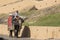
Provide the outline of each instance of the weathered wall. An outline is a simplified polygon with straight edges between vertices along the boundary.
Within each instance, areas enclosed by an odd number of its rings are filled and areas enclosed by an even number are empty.
[[[51,26],[31,26],[27,27],[22,27],[21,34],[19,34],[23,36],[21,37],[25,36],[23,37],[29,37],[38,39],[42,39],[53,38],[60,38],[60,27],[56,27],[55,25],[55,27]],[[7,25],[1,25],[0,23],[0,35],[7,35],[8,37],[9,33],[7,30]]]
[[[47,26],[32,26],[30,27],[31,31],[31,38],[38,38],[42,39],[53,38],[60,38],[60,27],[56,27],[50,26],[51,27]]]

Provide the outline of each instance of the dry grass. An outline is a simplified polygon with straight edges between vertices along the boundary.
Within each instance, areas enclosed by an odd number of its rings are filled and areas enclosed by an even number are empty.
[[[43,0],[43,1],[40,1],[38,2],[38,1],[35,1],[34,0],[32,1],[32,0],[29,0],[29,1],[28,0],[23,0],[24,1],[16,2],[17,0],[6,0],[6,1],[5,0],[2,0],[0,1],[1,4],[0,4],[0,15],[1,13],[7,13],[7,12],[11,12],[16,10],[18,10],[20,11],[26,8],[29,7],[29,6],[32,7],[33,5],[35,5],[37,9],[38,8],[38,9],[44,9],[44,8],[50,7],[50,6],[53,6],[58,4],[60,4],[60,0],[57,0],[55,1],[55,0]],[[3,4],[4,6],[2,6]],[[16,2],[16,3],[15,2]]]

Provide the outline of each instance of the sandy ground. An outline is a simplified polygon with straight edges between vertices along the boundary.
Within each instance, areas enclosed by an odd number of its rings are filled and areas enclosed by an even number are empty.
[[[26,36],[31,38],[40,39],[41,39],[54,38],[55,38],[59,39],[60,37],[60,27],[56,27],[50,26],[51,27],[45,26],[31,26],[27,27],[22,27],[21,31],[19,36],[23,35],[23,36],[27,37]],[[0,24],[0,35],[4,35],[8,36],[9,34],[8,29],[7,31],[7,26],[8,25]],[[27,36],[28,35],[30,36]]]
[[[0,0],[0,15],[2,13],[6,13],[11,12],[17,10],[21,10],[19,11],[24,10],[27,8],[28,9],[34,5],[37,7],[35,8],[41,9],[49,7],[60,4],[60,0],[48,0],[38,1],[40,2],[33,0],[22,0],[24,1],[16,0],[5,0],[7,1],[3,0]]]

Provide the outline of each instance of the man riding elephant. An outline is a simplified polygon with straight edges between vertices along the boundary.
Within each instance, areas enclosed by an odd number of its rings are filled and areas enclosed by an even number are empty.
[[[13,21],[14,21],[14,27],[15,33],[15,37],[18,37],[18,34],[22,27],[22,24],[24,21],[21,17],[17,16],[16,17]]]

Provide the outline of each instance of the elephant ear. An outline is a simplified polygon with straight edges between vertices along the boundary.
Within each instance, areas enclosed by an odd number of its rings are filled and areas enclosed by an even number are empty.
[[[22,20],[22,24],[24,22],[23,18]]]

